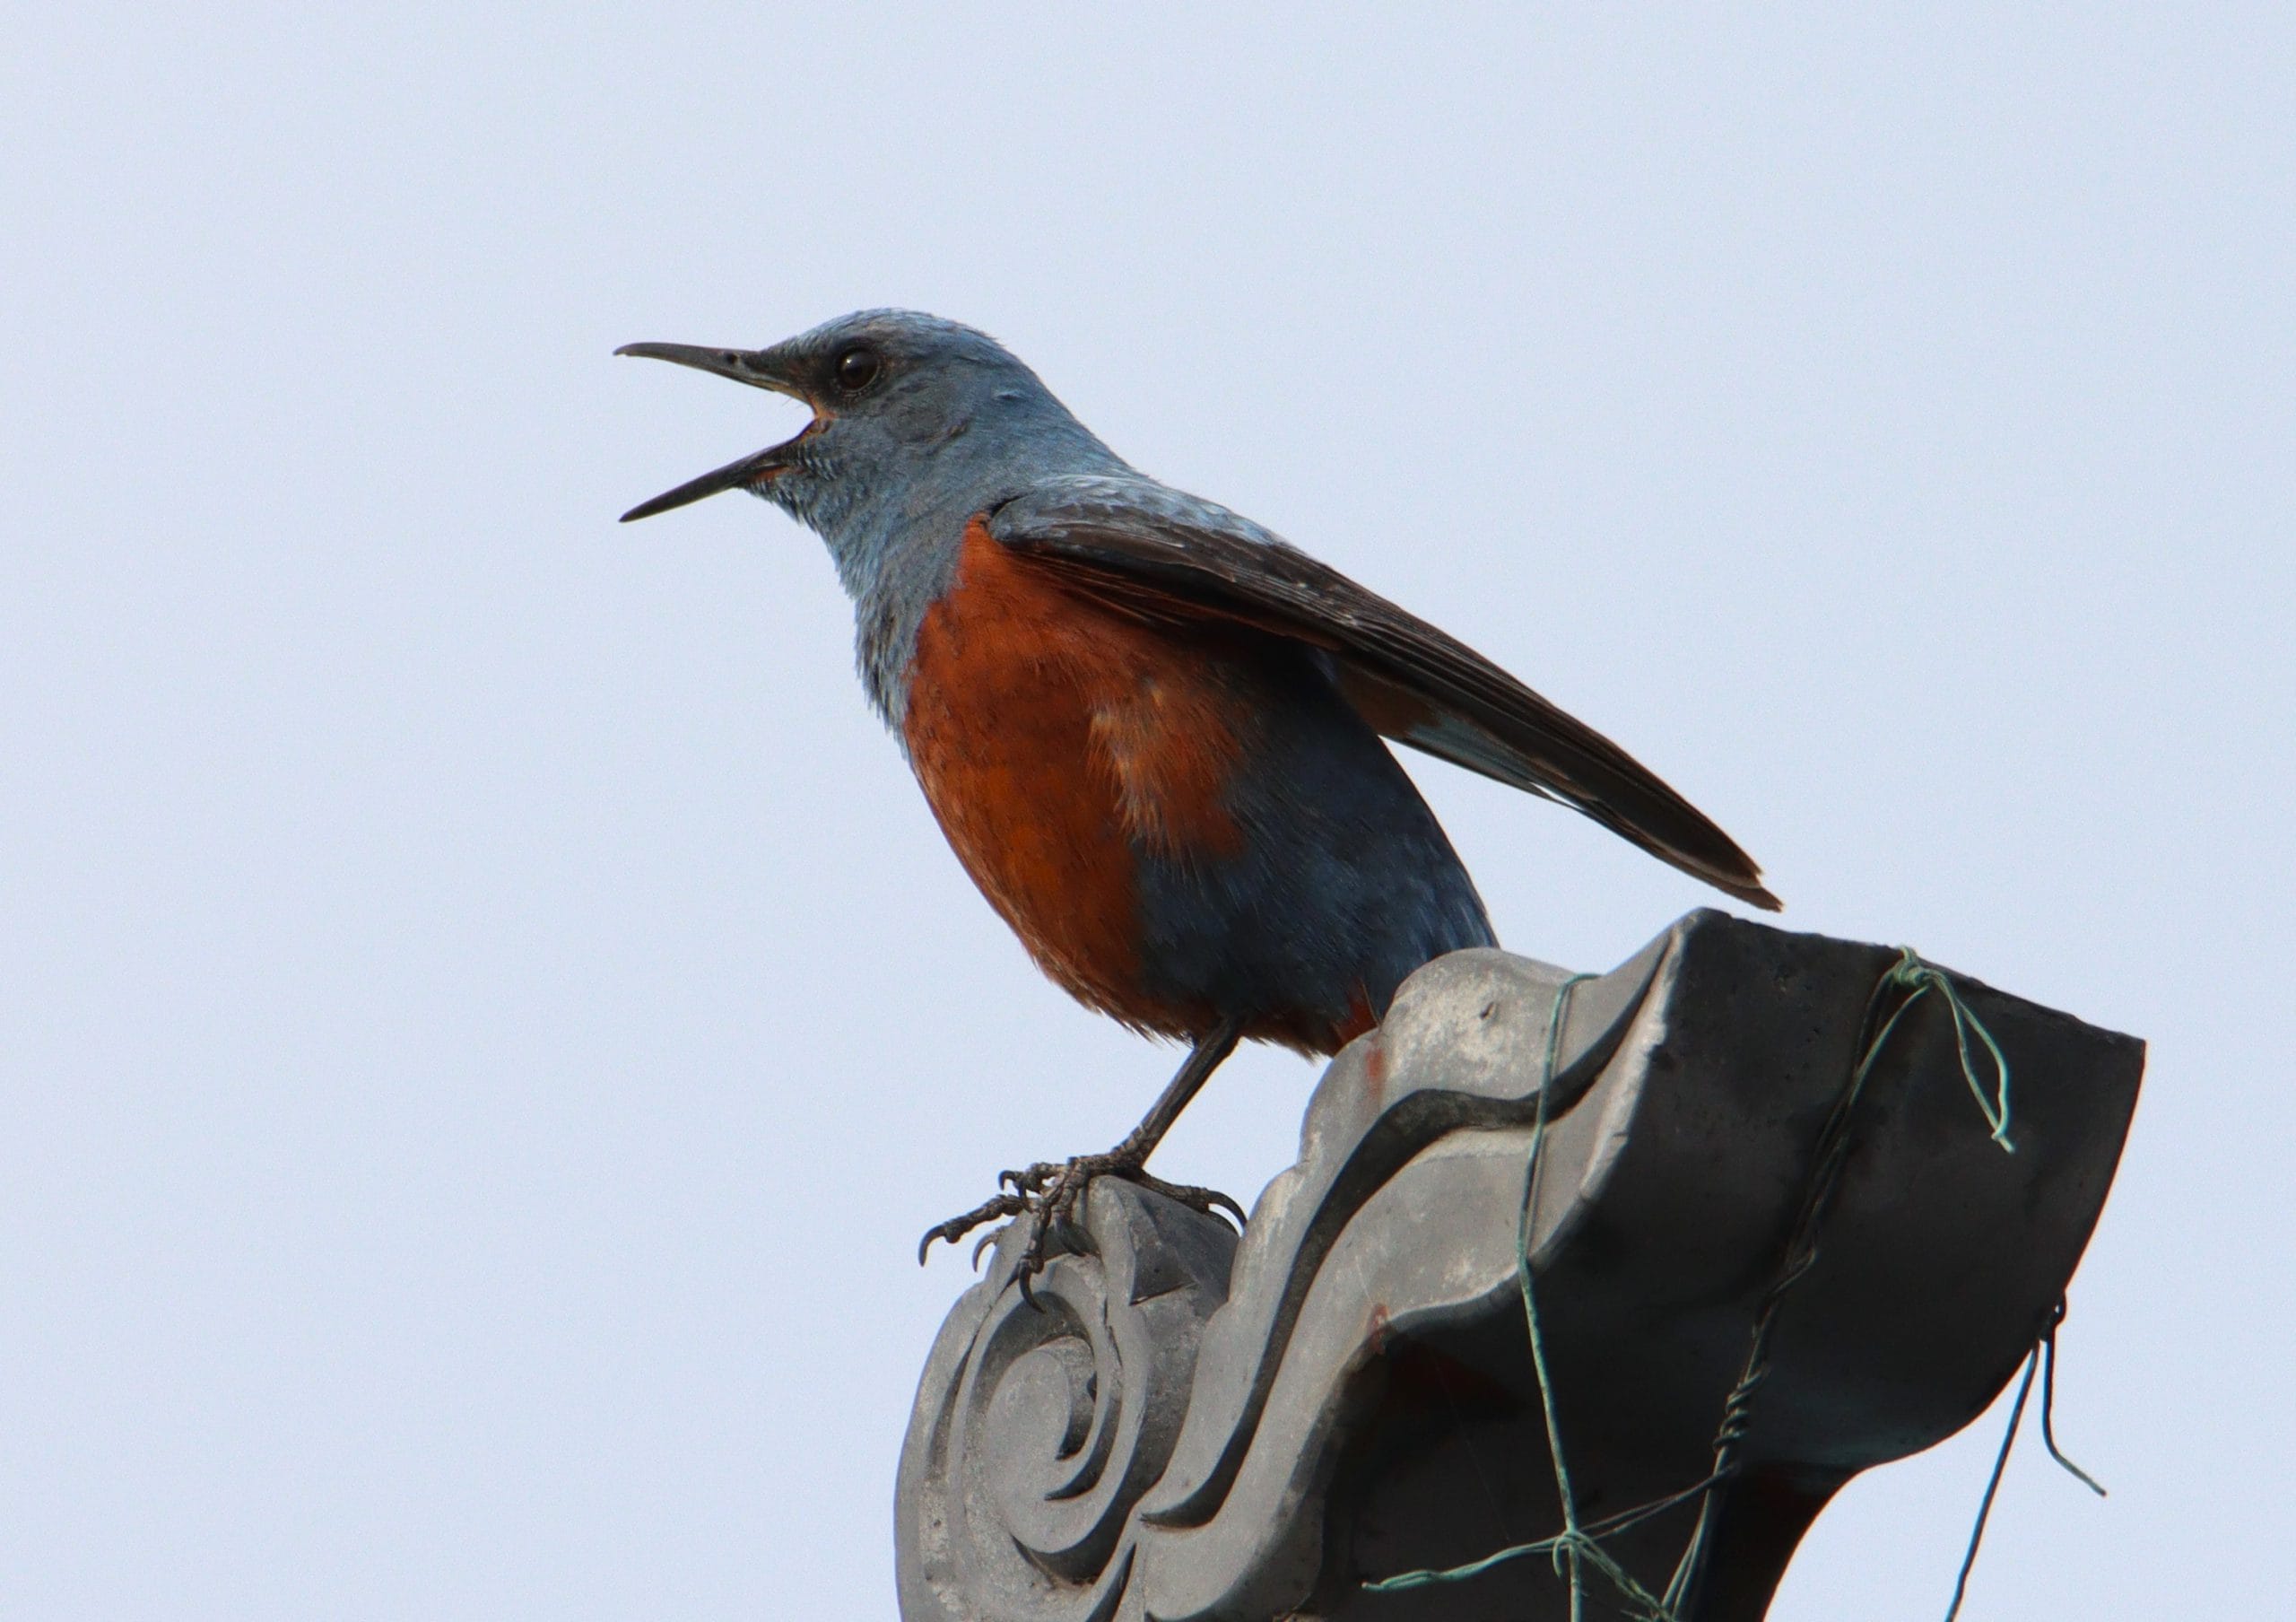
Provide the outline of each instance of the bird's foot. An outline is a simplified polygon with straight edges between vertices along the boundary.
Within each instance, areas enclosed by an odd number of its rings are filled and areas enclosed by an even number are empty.
[[[1031,1223],[1030,1237],[1016,1268],[1015,1279],[1024,1297],[1033,1302],[1031,1281],[1045,1267],[1048,1235],[1071,1225],[1075,1211],[1092,1182],[1102,1176],[1117,1175],[1208,1216],[1216,1208],[1231,1212],[1240,1227],[1246,1219],[1244,1211],[1235,1199],[1215,1190],[1168,1182],[1144,1171],[1140,1155],[1122,1149],[1074,1157],[1063,1163],[1039,1162],[1022,1170],[1007,1170],[999,1175],[1000,1192],[970,1211],[928,1229],[919,1244],[920,1264],[935,1240],[956,1241],[977,1227],[991,1222],[1018,1219]],[[984,1246],[995,1237],[994,1233],[982,1240]]]
[[[1023,1196],[1002,1191],[970,1211],[929,1227],[921,1238],[918,1249],[918,1261],[921,1266],[926,1259],[931,1244],[938,1239],[953,1244],[965,1234],[985,1224],[1016,1217],[1030,1209],[1029,1202]]]

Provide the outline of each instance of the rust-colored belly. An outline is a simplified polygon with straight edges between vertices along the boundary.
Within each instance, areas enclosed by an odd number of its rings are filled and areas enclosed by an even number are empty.
[[[1137,853],[1211,861],[1237,852],[1242,836],[1228,808],[1226,787],[1239,750],[1239,701],[1232,667],[1183,639],[1115,615],[1065,592],[1005,550],[976,522],[967,531],[956,583],[925,615],[910,667],[904,728],[912,763],[935,816],[966,870],[1048,976],[1083,1001],[1142,1030],[1193,1036],[1209,1028],[1218,1011],[1160,999],[1142,961]]]

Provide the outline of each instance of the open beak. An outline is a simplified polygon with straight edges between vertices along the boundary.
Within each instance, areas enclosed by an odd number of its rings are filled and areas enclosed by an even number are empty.
[[[665,343],[636,343],[619,347],[614,353],[662,360],[710,372],[761,388],[803,399],[803,392],[778,369],[772,353]],[[726,490],[752,487],[778,475],[791,465],[788,453],[817,426],[818,421],[791,440],[744,458],[650,499],[621,516],[625,523],[681,507]]]

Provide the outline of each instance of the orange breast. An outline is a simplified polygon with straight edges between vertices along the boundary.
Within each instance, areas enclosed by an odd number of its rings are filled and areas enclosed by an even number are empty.
[[[1183,637],[1121,617],[1065,592],[996,543],[976,520],[967,530],[955,585],[923,618],[909,672],[904,731],[913,765],[935,816],[966,870],[1048,976],[1083,1001],[1138,1028],[1170,1034],[1201,1034],[1213,1022],[1213,1010],[1178,1006],[1152,995],[1142,961],[1135,850],[1205,860],[1235,853],[1243,838],[1226,805],[1225,789],[1247,729],[1229,666]]]

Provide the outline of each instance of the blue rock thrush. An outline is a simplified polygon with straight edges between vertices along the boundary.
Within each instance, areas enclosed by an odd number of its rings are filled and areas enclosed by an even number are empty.
[[[1041,1264],[1044,1241],[1095,1175],[1123,1174],[1204,1208],[1232,1200],[1150,1177],[1144,1162],[1214,1068],[1247,1037],[1326,1055],[1378,1022],[1402,979],[1438,955],[1495,941],[1472,879],[1383,737],[1571,807],[1660,859],[1746,903],[1776,909],[1757,867],[1721,830],[1627,754],[1474,651],[1237,514],[1137,473],[1083,425],[1024,364],[982,332],[920,313],[857,312],[762,350],[636,343],[617,353],[674,362],[802,400],[815,414],[802,433],[633,508],[633,520],[735,488],[761,495],[820,533],[856,606],[859,671],[961,864],[1045,973],[1074,996],[1136,1031],[1189,1041],[1192,1051],[1139,1128],[1111,1151],[1008,1173],[995,1198],[927,1233],[919,1251],[999,1217],[1034,1220],[1022,1280]]]

